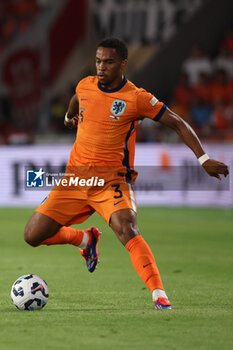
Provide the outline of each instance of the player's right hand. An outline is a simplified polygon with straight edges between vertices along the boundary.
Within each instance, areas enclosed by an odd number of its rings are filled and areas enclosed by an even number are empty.
[[[209,159],[205,162],[204,162],[202,166],[209,175],[218,178],[220,181],[221,179],[220,173],[221,174],[222,174],[226,177],[229,173],[228,167],[225,163],[217,161],[213,159]]]
[[[76,127],[77,127],[78,123],[78,116],[75,116],[69,120],[66,119],[68,119],[67,117],[64,121],[64,125],[70,129],[72,129]]]

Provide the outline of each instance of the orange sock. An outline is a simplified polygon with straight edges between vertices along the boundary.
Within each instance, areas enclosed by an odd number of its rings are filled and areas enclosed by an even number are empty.
[[[153,255],[150,248],[143,238],[142,236],[136,236],[126,243],[125,247],[129,251],[131,259],[133,266],[138,274],[146,285],[151,291],[151,292],[156,289],[160,289],[164,290],[160,275]]]
[[[71,244],[75,246],[79,246],[81,243],[83,239],[84,233],[84,231],[75,229],[70,227],[63,226],[60,229],[55,235],[45,240],[40,244],[42,245],[46,245],[65,244]]]

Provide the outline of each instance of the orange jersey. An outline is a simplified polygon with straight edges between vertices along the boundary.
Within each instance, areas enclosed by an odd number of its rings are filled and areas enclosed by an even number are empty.
[[[158,101],[154,96],[143,89],[137,87],[125,78],[118,88],[109,90],[104,88],[99,84],[97,76],[89,76],[80,81],[76,88],[76,92],[79,102],[79,119],[76,139],[71,152],[68,166],[123,166],[128,169],[133,166],[135,149],[135,130],[140,121],[146,117],[158,121],[161,117],[166,109],[166,105]]]

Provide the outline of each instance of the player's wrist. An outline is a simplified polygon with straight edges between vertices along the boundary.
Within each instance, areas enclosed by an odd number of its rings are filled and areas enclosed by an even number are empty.
[[[69,123],[73,118],[74,117],[68,117],[68,111],[65,115],[65,122]]]
[[[204,154],[198,158],[198,160],[200,164],[201,165],[202,165],[209,159],[210,159],[208,155],[206,153]]]

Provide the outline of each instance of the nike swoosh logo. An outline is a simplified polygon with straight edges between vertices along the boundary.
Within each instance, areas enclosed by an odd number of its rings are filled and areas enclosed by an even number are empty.
[[[143,265],[143,268],[148,267],[146,266],[153,264],[151,263],[153,262],[149,263],[145,265]]]
[[[81,101],[85,101],[89,99],[81,98]]]
[[[124,200],[121,200],[115,203],[114,202],[114,206],[118,204]]]

